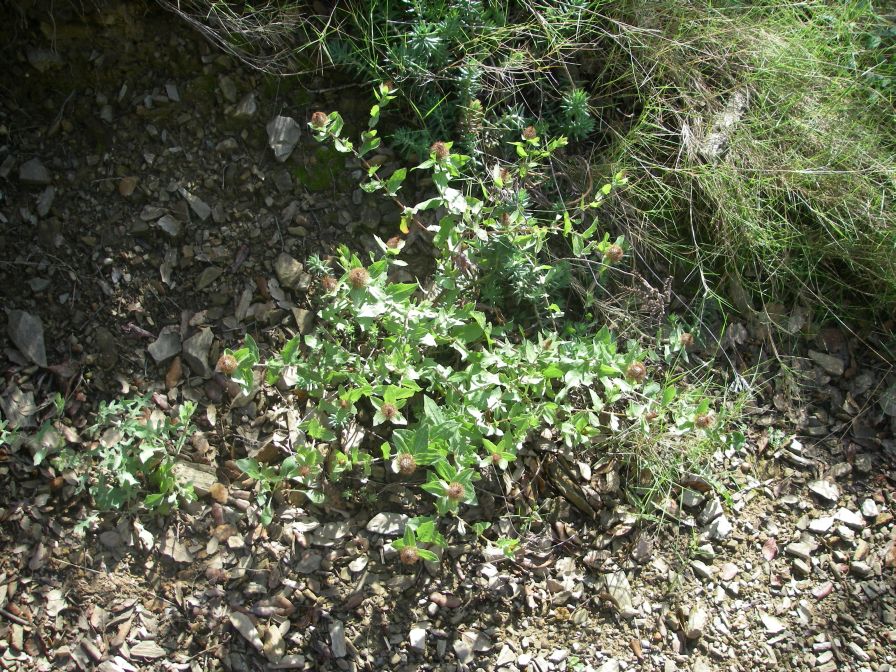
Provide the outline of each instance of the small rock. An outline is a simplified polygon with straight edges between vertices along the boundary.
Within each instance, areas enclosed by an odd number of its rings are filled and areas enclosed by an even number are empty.
[[[29,46],[26,51],[26,56],[29,64],[37,70],[42,73],[52,69],[58,68],[63,65],[63,61],[59,53],[52,49]]]
[[[493,644],[489,637],[479,630],[473,629],[469,629],[462,634],[462,638],[471,648],[474,652],[488,652],[493,646]]]
[[[118,191],[121,196],[126,198],[131,196],[134,192],[138,183],[138,178],[135,176],[128,176],[121,179],[118,184]]]
[[[549,662],[557,666],[568,658],[569,654],[568,650],[564,649],[555,649],[548,658]]]
[[[297,288],[304,270],[303,265],[287,253],[280,253],[274,261],[274,269],[281,286],[291,289]]]
[[[259,652],[263,652],[263,643],[259,635],[255,624],[249,615],[240,612],[234,612],[230,614],[230,624]]]
[[[312,332],[314,324],[314,315],[312,312],[302,308],[293,308],[292,310],[299,334],[305,335]]]
[[[187,202],[195,214],[203,221],[207,220],[211,213],[211,208],[204,201],[187,190],[182,187],[179,191],[182,196]]]
[[[714,520],[706,529],[711,539],[718,540],[725,540],[734,528],[726,516],[722,515]]]
[[[841,358],[813,350],[809,350],[808,354],[810,358],[830,375],[839,377],[843,375],[845,370],[845,364]]]
[[[617,659],[611,658],[603,663],[597,672],[619,672],[621,668],[620,663]]]
[[[707,624],[709,616],[707,610],[701,606],[695,605],[689,612],[685,629],[685,635],[687,639],[695,640],[701,638]]]
[[[163,331],[156,340],[147,347],[147,351],[152,356],[156,363],[161,363],[181,352],[181,339],[179,334],[174,331]]]
[[[210,266],[205,268],[199,276],[196,282],[196,289],[200,291],[208,287],[224,273],[224,269],[216,266]]]
[[[219,80],[219,90],[226,101],[230,103],[236,103],[238,94],[237,88],[233,80],[228,75],[222,75]]]
[[[170,215],[165,214],[156,221],[155,225],[171,238],[178,238],[182,232],[182,226],[180,222]]]
[[[337,658],[341,658],[347,656],[347,649],[343,622],[334,619],[329,626],[330,644],[332,655]]]
[[[822,534],[828,532],[833,527],[835,520],[833,516],[826,516],[811,520],[809,523],[808,528],[811,532]]]
[[[276,161],[284,162],[291,154],[299,140],[301,133],[299,124],[292,117],[278,116],[266,125],[269,141],[269,145],[273,151]]]
[[[853,529],[860,529],[865,526],[865,522],[861,514],[858,513],[844,507],[842,507],[835,513],[834,518],[838,521]]]
[[[861,512],[864,517],[869,518],[875,518],[880,514],[880,510],[876,502],[873,499],[867,498],[861,503]]]
[[[808,485],[809,490],[823,500],[830,503],[836,503],[840,496],[840,492],[837,485],[821,478],[820,480],[811,481]]]
[[[118,346],[111,332],[103,326],[97,329],[94,337],[98,353],[97,361],[101,367],[108,370],[114,367],[118,360]]]
[[[708,502],[698,517],[698,524],[704,526],[711,522],[723,514],[723,509],[719,500],[714,498]]]
[[[531,664],[533,657],[530,653],[523,653],[518,656],[516,660],[516,664],[520,669],[524,670]]]
[[[132,657],[152,660],[162,658],[169,656],[169,652],[160,646],[154,641],[144,640],[135,644],[130,647],[130,654]]]
[[[786,629],[786,625],[778,618],[761,610],[759,612],[760,619],[767,632],[770,634],[777,634],[784,631]]]
[[[45,368],[47,364],[43,326],[40,318],[24,311],[18,310],[13,310],[8,312],[8,321],[7,332],[11,340],[18,350],[31,361]]]
[[[176,84],[172,83],[166,83],[165,88],[167,97],[173,102],[180,102],[180,98],[178,90]]]
[[[233,110],[233,116],[237,118],[247,119],[253,116],[257,110],[257,105],[254,92],[250,92],[243,97]]]
[[[423,628],[415,627],[410,630],[409,635],[409,643],[411,648],[419,652],[425,652],[427,631]]]
[[[515,662],[516,658],[516,655],[513,650],[506,644],[502,646],[502,648],[494,664],[496,669],[509,665]]]
[[[183,359],[195,374],[207,379],[211,376],[211,370],[208,363],[208,356],[214,337],[213,332],[208,328],[204,328],[196,334],[183,342],[182,346],[183,352]]]
[[[808,543],[795,542],[790,544],[785,548],[785,552],[789,555],[807,561],[811,559],[811,554],[814,549]]]
[[[688,489],[684,489],[682,493],[681,500],[682,506],[689,508],[698,506],[704,502],[705,498],[704,494],[694,490]]]
[[[366,530],[373,533],[388,536],[397,536],[403,534],[406,523],[408,519],[407,515],[399,513],[386,512],[382,512],[375,515],[366,525]]]
[[[50,184],[51,180],[50,173],[38,158],[33,158],[19,166],[19,181],[26,185],[33,186],[45,186]]]
[[[50,212],[55,196],[55,188],[52,186],[47,186],[37,199],[37,212],[40,217],[45,217]]]
[[[620,570],[603,576],[607,595],[618,611],[624,618],[628,618],[634,615],[635,611],[633,607],[631,586],[624,571]]]
[[[711,580],[716,572],[716,568],[708,565],[699,560],[691,560],[690,565],[694,571],[695,575],[704,580]]]
[[[462,638],[456,638],[453,643],[453,649],[459,663],[465,665],[471,661],[473,657],[473,653],[471,648],[468,644],[464,642]]]
[[[865,561],[855,561],[850,563],[850,572],[861,578],[866,578],[873,575],[874,571]]]

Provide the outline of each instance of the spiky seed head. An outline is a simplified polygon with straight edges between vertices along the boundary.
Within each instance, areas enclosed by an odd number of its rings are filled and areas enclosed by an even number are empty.
[[[450,152],[448,147],[445,143],[441,141],[437,141],[430,146],[430,151],[434,156],[437,161],[443,161],[448,158]]]
[[[306,465],[302,465],[298,471],[300,478],[306,478],[310,475],[311,471],[310,466]]]
[[[391,420],[398,415],[398,411],[397,407],[393,404],[389,403],[385,403],[381,406],[380,411],[387,420]]]
[[[216,370],[226,375],[232,375],[235,370],[237,369],[238,363],[235,357],[230,354],[222,354],[218,360],[216,366]]]
[[[322,128],[326,126],[329,120],[328,115],[321,111],[315,111],[311,117],[311,125],[315,128]]]
[[[534,126],[530,125],[525,128],[522,132],[522,137],[526,140],[531,140],[537,137],[537,131]]]
[[[348,277],[349,281],[354,288],[359,289],[367,286],[369,282],[370,278],[368,271],[362,267],[354,268],[349,272]]]
[[[401,475],[406,476],[412,475],[416,470],[417,466],[415,458],[411,454],[403,453],[398,456],[398,470]]]
[[[398,236],[390,237],[386,243],[386,246],[391,249],[397,249],[400,244],[402,239]]]
[[[509,214],[509,213],[504,212],[501,216],[501,221],[502,225],[507,226],[509,226],[511,222],[511,218]]]
[[[399,553],[399,558],[402,564],[409,565],[415,564],[420,558],[418,550],[415,546],[404,546]]]
[[[500,462],[502,458],[501,454],[497,452],[493,452],[491,455],[491,460],[494,465],[498,465]]]
[[[695,424],[698,428],[705,429],[710,427],[714,424],[715,418],[714,414],[711,410],[706,412],[698,415],[695,419]]]
[[[446,496],[449,500],[457,502],[465,498],[465,489],[462,483],[455,481],[449,484],[446,490]]]
[[[624,255],[624,251],[621,246],[617,244],[612,244],[607,250],[604,256],[609,263],[617,263],[622,260]]]
[[[681,346],[686,347],[686,348],[692,346],[694,342],[694,336],[689,332],[683,332],[680,337],[680,342]]]
[[[338,281],[335,277],[328,275],[321,277],[321,285],[325,292],[331,292],[335,290],[338,285]]]
[[[645,366],[641,361],[636,361],[629,365],[626,371],[626,377],[629,379],[639,383],[645,379],[647,375],[647,371]]]

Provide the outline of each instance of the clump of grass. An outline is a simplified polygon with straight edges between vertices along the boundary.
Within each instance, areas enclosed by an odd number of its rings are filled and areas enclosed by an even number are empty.
[[[613,170],[625,170],[631,182],[624,199],[618,201],[614,217],[649,263],[681,277],[699,277],[707,291],[721,293],[741,310],[761,309],[768,303],[806,302],[841,318],[849,309],[890,311],[896,300],[896,215],[890,205],[896,189],[895,118],[880,59],[868,50],[866,36],[875,35],[881,21],[865,3],[731,3],[720,9],[697,8],[686,2],[636,2],[619,4],[617,30],[607,38],[615,47],[607,56],[603,79],[609,96],[632,96],[633,122],[610,145],[605,155]]]

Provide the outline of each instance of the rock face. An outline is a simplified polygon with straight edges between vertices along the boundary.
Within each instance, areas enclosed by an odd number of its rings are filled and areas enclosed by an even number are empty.
[[[269,140],[269,145],[273,151],[275,158],[282,163],[288,159],[300,138],[300,128],[297,122],[291,117],[277,116],[266,126]]]

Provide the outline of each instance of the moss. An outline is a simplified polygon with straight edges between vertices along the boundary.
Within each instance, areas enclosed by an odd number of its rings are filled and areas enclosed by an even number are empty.
[[[331,147],[321,146],[308,154],[308,157],[302,165],[295,166],[292,170],[293,176],[299,184],[312,192],[320,192],[335,189],[340,183],[340,178],[344,172],[343,167],[343,156]]]

